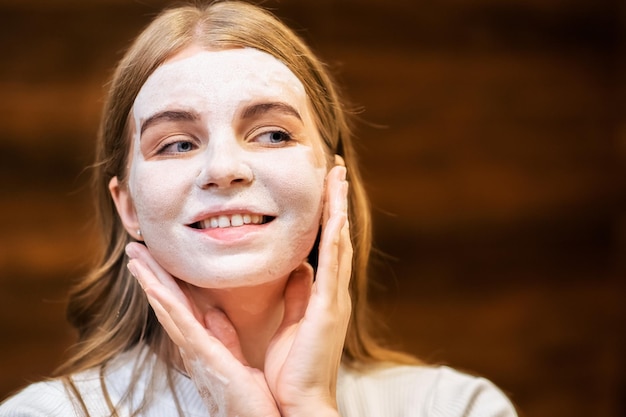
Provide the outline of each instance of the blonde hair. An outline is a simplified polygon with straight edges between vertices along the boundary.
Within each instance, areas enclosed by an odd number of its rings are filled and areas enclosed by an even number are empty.
[[[109,181],[116,176],[121,183],[125,181],[129,143],[129,117],[136,95],[151,73],[173,54],[192,44],[209,49],[252,48],[268,53],[283,62],[300,80],[305,88],[316,123],[328,155],[338,154],[344,158],[350,183],[350,223],[354,254],[351,290],[353,313],[344,348],[344,362],[349,365],[375,363],[383,361],[410,361],[405,356],[382,348],[372,335],[367,300],[367,273],[372,240],[370,210],[359,171],[346,110],[334,84],[324,66],[295,34],[270,13],[256,6],[236,1],[225,1],[203,6],[186,6],[164,11],[136,39],[116,68],[105,105],[99,134],[93,182],[103,240],[103,251],[95,269],[71,292],[67,316],[78,331],[79,339],[69,360],[58,370],[58,374],[66,375],[103,365],[118,354],[142,343],[148,345],[166,362],[171,344],[150,308],[140,287],[127,270],[127,258],[123,249],[132,239],[123,227],[108,190]]]

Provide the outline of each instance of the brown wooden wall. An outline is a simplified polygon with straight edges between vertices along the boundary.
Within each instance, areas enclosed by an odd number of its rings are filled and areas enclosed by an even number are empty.
[[[444,0],[439,2],[404,0],[286,0],[266,2],[300,32],[335,70],[351,99],[365,109],[359,132],[359,148],[374,208],[377,247],[387,255],[376,262],[376,288],[372,297],[394,343],[426,359],[488,376],[508,392],[524,416],[626,416],[626,175],[626,8],[623,0]],[[0,398],[28,382],[48,374],[58,363],[74,334],[64,322],[64,295],[71,281],[80,276],[94,249],[86,166],[90,163],[104,85],[122,50],[163,1],[143,0],[0,0]]]

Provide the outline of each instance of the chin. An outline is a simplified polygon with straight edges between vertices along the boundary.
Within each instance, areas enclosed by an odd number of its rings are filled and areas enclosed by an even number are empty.
[[[178,279],[200,288],[215,289],[225,289],[245,287],[252,287],[286,279],[300,264],[300,262],[282,260],[278,260],[270,265],[266,262],[263,263],[259,262],[223,262],[205,264],[199,267],[198,263],[190,265],[164,265],[165,269]],[[230,267],[225,267],[225,264],[230,264]]]
[[[209,280],[204,279],[194,280],[189,280],[181,279],[186,282],[198,288],[211,289],[228,289],[247,288],[259,286],[275,282],[280,280],[280,278],[274,277],[261,277],[257,276],[253,277],[245,276],[229,276],[231,277],[217,278],[219,279],[213,278]]]

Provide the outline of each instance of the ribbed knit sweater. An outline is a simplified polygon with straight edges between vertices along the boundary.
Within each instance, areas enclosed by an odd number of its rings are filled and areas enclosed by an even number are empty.
[[[340,415],[346,417],[514,417],[516,413],[508,398],[488,380],[467,375],[447,367],[413,366],[390,366],[364,372],[341,367],[338,377],[337,396]],[[173,394],[166,384],[148,389],[146,385],[151,371],[145,371],[131,388],[131,377],[138,355],[130,352],[120,356],[107,367],[105,378],[108,394],[112,403],[117,405],[118,417],[128,416],[143,399],[146,391],[152,391],[148,405],[140,415],[147,417],[169,417],[178,415]],[[32,384],[0,405],[0,417],[67,417],[84,415],[81,408],[60,380],[51,380]],[[111,412],[103,394],[99,371],[94,370],[75,375],[73,379],[92,417],[110,416]],[[183,375],[176,375],[175,382],[177,397],[185,415],[191,417],[209,416],[207,409],[191,380]],[[129,401],[123,401],[124,393],[133,393]]]

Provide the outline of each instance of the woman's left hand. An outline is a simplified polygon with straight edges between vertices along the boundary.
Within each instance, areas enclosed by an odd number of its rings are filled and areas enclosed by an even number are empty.
[[[300,415],[320,416],[325,415],[337,415],[336,392],[336,380],[351,312],[351,301],[349,288],[352,266],[352,248],[349,231],[346,169],[342,166],[335,166],[328,175],[317,272],[313,283],[313,268],[306,262],[292,273],[285,291],[285,313],[283,322],[270,344],[266,355],[265,368],[265,377],[283,416]]]

